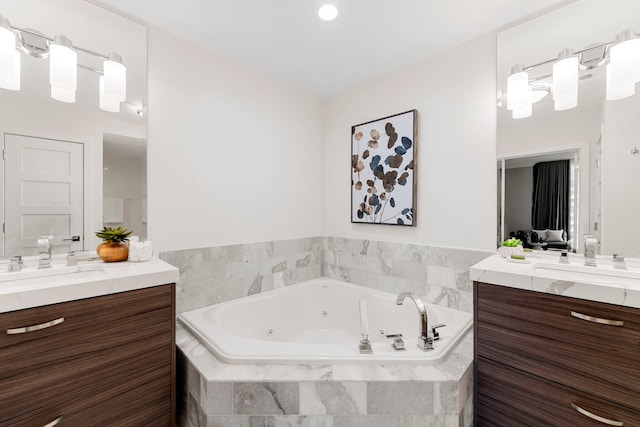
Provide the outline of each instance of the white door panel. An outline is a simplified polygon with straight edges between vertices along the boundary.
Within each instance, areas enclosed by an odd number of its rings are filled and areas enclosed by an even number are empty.
[[[5,239],[4,256],[37,254],[37,238],[44,235],[53,235],[54,252],[64,252],[83,249],[83,144],[8,134],[5,134],[5,181]]]

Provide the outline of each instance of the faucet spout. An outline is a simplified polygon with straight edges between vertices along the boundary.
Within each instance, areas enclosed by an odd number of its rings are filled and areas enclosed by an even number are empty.
[[[53,236],[42,236],[37,240],[39,255],[38,269],[50,268],[51,266],[52,245],[51,240]]]
[[[420,319],[420,336],[419,338],[418,347],[425,351],[433,349],[433,338],[429,336],[427,312],[422,301],[411,292],[403,292],[398,295],[396,302],[397,305],[403,305],[405,298],[410,298],[414,303],[419,311]]]

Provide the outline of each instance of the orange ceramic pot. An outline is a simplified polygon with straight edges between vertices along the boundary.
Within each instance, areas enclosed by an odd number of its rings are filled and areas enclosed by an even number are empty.
[[[127,243],[111,242],[103,242],[97,246],[96,251],[99,257],[105,262],[116,262],[127,261],[129,253],[129,248]]]

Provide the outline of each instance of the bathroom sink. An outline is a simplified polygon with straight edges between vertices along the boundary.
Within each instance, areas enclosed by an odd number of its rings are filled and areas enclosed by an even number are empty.
[[[49,268],[43,269],[39,269],[36,267],[24,267],[21,271],[11,272],[8,271],[0,272],[0,282],[46,277],[82,273],[104,271],[102,264],[87,264],[85,265],[70,266],[62,265],[53,265]]]
[[[617,269],[609,264],[603,264],[596,267],[587,266],[577,263],[565,264],[549,262],[538,262],[533,264],[535,268],[558,270],[572,272],[595,274],[621,278],[640,279],[640,270],[634,268],[622,269]]]

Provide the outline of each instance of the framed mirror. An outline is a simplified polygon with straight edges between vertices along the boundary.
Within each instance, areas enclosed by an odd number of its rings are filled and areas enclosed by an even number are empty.
[[[618,0],[615,5],[597,0],[580,0],[503,31],[497,36],[498,124],[497,152],[499,173],[499,241],[514,235],[526,238],[526,243],[535,249],[565,249],[583,253],[583,238],[588,234],[598,238],[601,254],[619,253],[629,257],[640,255],[640,225],[636,222],[640,215],[640,190],[636,187],[640,179],[640,143],[637,139],[640,129],[640,94],[616,95],[612,89],[616,85],[607,86],[607,67],[610,62],[611,47],[625,39],[618,35],[627,29],[640,30],[640,3],[633,0]],[[577,106],[563,105],[563,90],[557,77],[555,88],[553,81],[554,65],[566,57],[577,57]],[[507,80],[519,72],[518,64],[527,74],[531,111],[520,110],[517,92],[509,101]],[[554,168],[563,165],[559,176],[544,175],[541,171]],[[545,244],[559,237],[561,242],[547,248]],[[546,180],[555,181],[550,187],[540,184]],[[630,90],[640,91],[636,84],[631,84]],[[573,53],[560,53],[566,49],[573,49]],[[551,240],[548,231],[554,232]]]
[[[139,156],[145,155],[146,127],[146,27],[84,0],[36,0],[0,1],[0,14],[9,21],[12,28],[25,29],[24,33],[17,31],[17,46],[20,51],[20,90],[0,89],[0,130],[5,158],[1,166],[4,179],[0,188],[3,228],[0,257],[37,254],[36,242],[39,236],[53,235],[53,252],[66,252],[70,250],[93,250],[99,241],[93,233],[103,227],[104,188],[104,147],[108,147],[112,172],[121,168],[112,166],[128,164],[127,155],[135,155],[144,178],[135,178],[139,190],[136,194],[136,212],[139,218],[133,231],[144,236],[146,225],[142,220],[146,198],[146,173]],[[77,85],[74,102],[62,102],[53,98],[49,72],[50,62],[48,55],[52,38],[57,35],[67,36],[77,54]],[[104,66],[104,57],[114,52],[121,56],[126,69],[126,99],[118,104],[119,112],[108,112],[100,108],[100,79]]]

